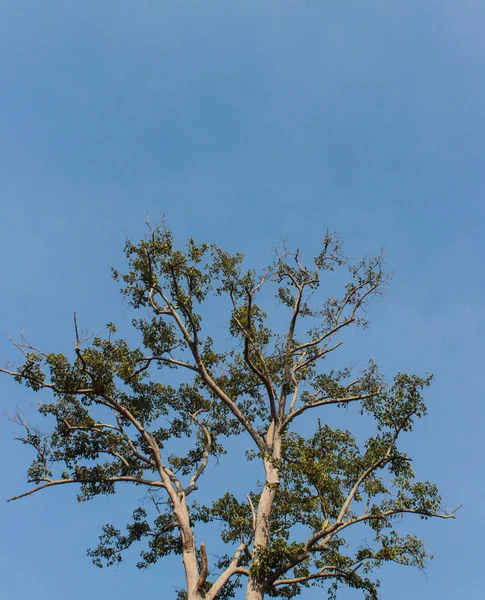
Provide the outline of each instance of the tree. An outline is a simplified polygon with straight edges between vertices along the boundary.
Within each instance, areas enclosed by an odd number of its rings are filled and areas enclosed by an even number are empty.
[[[29,425],[20,413],[12,417],[25,431],[18,439],[34,448],[36,455],[27,473],[33,487],[11,501],[56,486],[78,484],[80,501],[115,492],[120,482],[144,487],[148,501],[138,506],[124,532],[112,525],[104,526],[98,547],[87,552],[98,566],[120,562],[124,550],[141,541],[140,567],[147,567],[170,553],[182,556],[186,584],[177,597],[192,600],[232,598],[245,583],[247,600],[261,600],[264,596],[290,598],[315,585],[326,586],[332,599],[341,584],[363,590],[367,598],[377,598],[377,585],[370,573],[388,561],[423,568],[427,557],[422,540],[399,533],[394,525],[404,514],[453,519],[456,510],[444,512],[436,485],[415,480],[410,457],[397,446],[399,441],[427,411],[421,394],[432,378],[400,373],[388,385],[372,361],[355,377],[349,368],[323,370],[323,365],[342,343],[339,337],[349,326],[366,326],[365,312],[369,302],[382,293],[387,279],[381,255],[350,264],[336,235],[327,234],[311,267],[305,266],[299,253],[277,248],[274,262],[259,275],[243,268],[243,257],[191,239],[183,249],[175,249],[171,231],[162,223],[137,244],[127,242],[125,250],[129,266],[127,274],[112,273],[138,316],[132,322],[141,342],[136,348],[116,336],[116,325],[108,324],[106,337],[82,338],[74,316],[76,343],[71,359],[60,353],[44,353],[24,339],[15,345],[23,354],[23,365],[1,369],[32,390],[50,389],[52,401],[39,405],[40,414],[54,419],[50,434]],[[196,492],[208,463],[225,452],[224,446],[230,436],[241,436],[247,446],[248,460],[259,463],[263,482],[255,482],[245,498],[238,498],[230,491],[208,502],[209,488],[198,502]],[[374,422],[373,435],[364,442],[349,431],[331,426],[326,417],[331,406],[346,409],[356,404],[365,423]],[[226,309],[232,348],[222,348],[208,335],[203,311],[216,303],[220,314]],[[215,560],[195,533],[212,524],[222,524],[221,541],[226,551]],[[321,281],[344,269],[350,276],[340,296],[320,297]],[[289,316],[281,334],[273,330],[273,316],[266,314],[260,304],[271,304],[270,289]],[[298,433],[295,424],[310,414],[319,416],[305,423],[304,431],[312,428],[311,436]],[[356,544],[351,532],[358,529],[366,541]]]

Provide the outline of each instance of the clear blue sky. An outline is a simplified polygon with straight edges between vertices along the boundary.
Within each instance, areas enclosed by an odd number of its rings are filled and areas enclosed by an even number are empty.
[[[428,394],[430,414],[410,440],[418,473],[437,482],[449,507],[464,503],[455,522],[410,522],[410,529],[428,540],[428,547],[436,556],[425,576],[402,568],[381,572],[383,598],[397,600],[476,598],[483,596],[483,470],[484,456],[483,311],[485,119],[485,3],[481,0],[425,0],[349,2],[248,1],[170,2],[155,0],[86,2],[3,0],[0,5],[0,250],[1,262],[0,329],[17,338],[23,332],[43,349],[68,351],[72,346],[72,310],[87,328],[101,330],[106,322],[123,320],[124,306],[110,277],[110,266],[121,265],[124,238],[141,236],[147,212],[155,222],[165,213],[181,242],[189,235],[244,252],[257,267],[270,260],[272,243],[283,238],[304,251],[315,247],[327,227],[340,232],[352,256],[386,247],[389,266],[397,272],[385,301],[372,309],[372,327],[359,337],[360,353],[373,358],[388,371],[435,372],[436,382]],[[4,598],[45,600],[141,597],[143,589],[156,598],[172,598],[179,561],[159,564],[147,572],[136,571],[134,556],[114,570],[92,568],[84,550],[95,544],[100,526],[112,517],[120,523],[129,515],[131,493],[78,506],[73,490],[50,490],[16,503],[0,504],[0,574]],[[25,470],[31,455],[11,438],[12,424],[1,419],[0,447],[2,462],[1,499],[26,490]],[[32,393],[0,377],[0,405],[8,411],[36,403]],[[0,340],[0,358],[16,357],[5,339]]]

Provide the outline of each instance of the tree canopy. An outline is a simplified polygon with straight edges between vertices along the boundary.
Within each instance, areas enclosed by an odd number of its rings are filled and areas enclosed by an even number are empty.
[[[52,487],[76,484],[79,502],[104,494],[122,493],[120,482],[144,487],[148,501],[135,507],[132,520],[123,530],[110,523],[103,528],[97,547],[87,552],[97,566],[118,564],[125,550],[139,542],[141,551],[138,567],[145,568],[172,554],[181,555],[185,582],[178,593],[180,600],[220,600],[236,596],[244,586],[247,600],[260,600],[265,597],[293,598],[312,585],[327,588],[330,598],[336,598],[340,585],[362,590],[367,598],[378,598],[378,584],[372,573],[388,561],[424,569],[427,557],[423,542],[397,525],[403,516],[454,518],[456,509],[445,512],[436,485],[416,480],[409,455],[400,448],[400,440],[427,411],[422,395],[432,376],[399,373],[388,383],[372,360],[356,374],[350,367],[325,368],[343,343],[342,335],[347,328],[367,325],[366,310],[372,299],[382,294],[388,279],[381,254],[352,263],[345,256],[338,236],[326,233],[319,254],[307,265],[298,251],[292,253],[283,245],[275,250],[274,262],[259,273],[245,268],[242,254],[229,254],[215,245],[189,240],[183,248],[176,248],[171,231],[162,223],[138,243],[126,242],[127,271],[112,273],[136,315],[132,322],[139,344],[118,338],[116,325],[109,323],[105,337],[83,335],[74,319],[76,341],[72,356],[40,350],[25,339],[14,343],[24,356],[21,366],[0,369],[33,390],[50,390],[50,396],[37,410],[53,424],[47,433],[29,424],[21,412],[11,416],[23,429],[18,439],[32,447],[36,455],[28,470],[29,490],[10,499],[15,500]],[[259,464],[259,475],[242,498],[229,489],[216,498],[210,486],[199,492],[207,465],[226,452],[228,438],[239,436],[253,466]],[[363,440],[361,432],[337,428],[326,417],[331,409],[346,409],[356,404],[366,431],[373,422],[371,436]],[[348,277],[340,292],[324,296],[328,280],[345,272]],[[199,533],[207,534],[209,526],[216,549],[207,548]],[[280,307],[277,320],[271,313],[275,295]],[[225,322],[230,339],[217,340]],[[207,308],[217,306],[217,325],[213,313],[207,316]]]

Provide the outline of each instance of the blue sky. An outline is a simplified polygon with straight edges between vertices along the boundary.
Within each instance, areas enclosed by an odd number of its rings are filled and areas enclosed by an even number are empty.
[[[352,257],[384,248],[395,276],[386,299],[372,308],[372,326],[358,338],[360,356],[372,357],[390,374],[396,371],[434,372],[437,378],[428,395],[430,414],[410,441],[418,473],[437,482],[449,507],[464,503],[456,522],[410,522],[410,529],[426,539],[435,558],[425,576],[402,568],[385,570],[380,574],[384,599],[479,597],[482,590],[481,571],[485,549],[482,535],[484,386],[482,380],[485,288],[482,281],[483,265],[485,95],[483,27],[485,4],[479,0],[292,2],[167,2],[146,0],[93,2],[4,0],[0,5],[0,250],[3,288],[0,297],[0,326],[13,338],[23,333],[45,349],[68,351],[72,346],[72,311],[89,329],[101,330],[106,322],[126,318],[124,305],[110,276],[110,266],[121,265],[124,239],[141,235],[146,214],[155,222],[165,213],[180,242],[190,235],[246,254],[250,263],[260,267],[270,260],[272,244],[282,238],[310,254],[328,228],[340,232]],[[101,525],[114,514],[127,519],[134,494],[128,490],[113,499],[78,506],[73,491],[52,490],[1,507],[0,574],[6,598],[74,599],[87,597],[130,598],[144,589],[171,599],[178,559],[138,573],[133,556],[117,569],[100,571],[91,566],[84,550],[95,543]],[[5,499],[24,489],[29,453],[11,439],[12,424],[2,418],[0,437],[3,466],[0,495]],[[0,378],[0,405],[7,410],[33,405],[35,396],[4,378]],[[0,358],[15,358],[8,341],[1,339]]]

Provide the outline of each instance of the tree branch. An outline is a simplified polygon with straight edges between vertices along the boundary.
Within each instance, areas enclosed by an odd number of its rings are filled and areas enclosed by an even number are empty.
[[[246,543],[242,542],[238,547],[229,566],[217,579],[205,596],[205,600],[215,600],[221,590],[231,577],[238,574],[249,576],[249,571],[238,566],[241,556],[247,545]]]
[[[369,520],[382,520],[390,516],[401,514],[415,514],[428,517],[447,519],[452,519],[456,518],[456,512],[461,508],[462,504],[460,504],[449,513],[443,513],[431,511],[423,509],[408,509],[404,508],[388,510],[378,514],[365,514],[355,518],[342,524],[335,532],[339,532],[352,525]]]
[[[184,490],[186,496],[192,492],[197,489],[197,481],[204,471],[207,465],[210,453],[212,446],[212,439],[210,434],[206,426],[197,419],[196,415],[190,415],[194,421],[201,429],[206,438],[206,446],[204,450],[202,460],[198,466],[195,472],[190,480],[188,487]]]
[[[349,318],[342,322],[336,324],[331,329],[327,331],[318,338],[302,344],[293,349],[293,354],[297,353],[320,344],[326,339],[334,335],[339,330],[355,321],[355,318]]]
[[[252,361],[249,352],[249,346],[250,344],[264,367],[264,359],[260,349],[254,341],[250,334],[251,322],[252,295],[254,291],[246,290],[248,299],[247,320],[248,318],[248,328],[246,328],[235,315],[234,312],[232,317],[239,328],[244,337],[244,360],[254,374],[258,377],[265,387],[270,404],[270,409],[273,420],[278,418],[276,409],[275,398],[271,380],[268,374],[260,370]],[[230,296],[235,313],[237,306],[232,293],[230,291]],[[258,289],[262,284],[261,284],[254,289]]]
[[[379,390],[370,394],[362,394],[340,398],[333,398],[330,396],[318,401],[308,403],[300,407],[289,414],[283,422],[282,428],[286,427],[293,419],[309,409],[332,404],[346,404],[375,396],[379,394],[383,390],[382,386]]]
[[[173,317],[191,351],[198,368],[199,373],[206,384],[209,388],[230,410],[248,432],[253,439],[260,450],[265,453],[269,453],[269,448],[264,440],[237,406],[216,383],[207,370],[200,356],[196,345],[175,308],[172,304],[168,303],[168,308],[172,317]]]
[[[315,579],[319,579],[337,577],[342,577],[349,580],[357,571],[362,566],[363,562],[361,561],[348,571],[346,571],[336,566],[325,566],[316,573],[311,574],[307,576],[298,577],[287,579],[276,580],[272,585],[275,587],[281,585],[286,585],[290,584],[301,583]]]
[[[45,483],[19,495],[12,497],[6,501],[9,502],[31,495],[45,488],[72,483],[99,483],[99,479],[88,480],[90,479],[86,479],[68,478],[70,479],[50,480],[45,480]],[[120,476],[118,477],[109,477],[102,480],[102,482],[114,483],[119,482],[132,482],[149,486],[166,488],[164,482],[153,480],[147,480],[141,477],[129,476]]]
[[[197,589],[202,588],[207,578],[208,572],[208,563],[205,543],[202,541],[200,548],[200,557],[201,567],[200,574],[199,578],[197,582]]]

